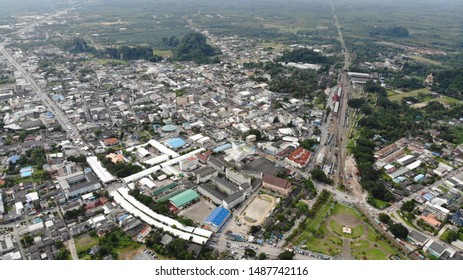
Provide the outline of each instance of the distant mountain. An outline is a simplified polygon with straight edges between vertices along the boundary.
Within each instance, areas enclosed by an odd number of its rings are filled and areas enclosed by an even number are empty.
[[[215,56],[221,53],[213,47],[207,43],[207,37],[202,34],[198,33],[189,33],[182,38],[174,51],[175,59],[179,61],[192,61],[199,64],[219,62]]]

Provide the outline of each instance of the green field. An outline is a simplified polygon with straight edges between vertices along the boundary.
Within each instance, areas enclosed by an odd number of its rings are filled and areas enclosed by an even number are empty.
[[[333,256],[349,255],[354,259],[367,259],[384,260],[389,259],[389,256],[395,254],[394,249],[390,246],[366,224],[362,221],[360,217],[354,209],[338,203],[334,204],[330,203],[331,207],[324,207],[314,219],[308,223],[306,230],[294,239],[294,244],[304,247],[311,251]],[[342,224],[351,225],[352,234],[342,233]],[[351,240],[350,252],[343,252],[344,248],[343,243]],[[327,217],[323,219],[316,219],[319,217]],[[332,209],[327,212],[326,209]]]
[[[399,101],[404,98],[407,97],[416,97],[420,95],[426,96],[424,95],[430,95],[430,90],[426,88],[422,88],[424,89],[420,89],[412,91],[399,93],[392,91],[387,91],[389,100],[392,101]]]
[[[77,253],[80,259],[80,255],[81,256],[85,257],[91,248],[99,243],[99,238],[95,236],[96,237],[93,237],[88,234],[84,234],[75,238],[75,244]]]
[[[363,236],[364,232],[364,228],[363,225],[360,225],[355,227],[351,229],[352,231],[352,233],[351,234],[345,233],[343,231],[343,227],[334,221],[332,219],[330,222],[330,228],[337,234],[341,236],[354,239]]]

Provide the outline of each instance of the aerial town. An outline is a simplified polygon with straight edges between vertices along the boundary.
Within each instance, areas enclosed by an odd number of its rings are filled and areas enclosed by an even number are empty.
[[[238,36],[218,35],[195,23],[195,18],[185,20],[192,32],[201,36],[220,53],[219,63],[200,63],[167,59],[97,59],[90,53],[43,42],[43,36],[69,39],[57,28],[45,33],[46,27],[65,26],[73,17],[74,9],[14,18],[14,23],[2,26],[2,41],[0,45],[0,260],[111,259],[299,259],[343,260],[354,259],[430,259],[457,260],[463,258],[463,142],[453,141],[457,134],[448,128],[459,128],[460,140],[463,126],[462,104],[452,103],[432,86],[436,78],[430,72],[420,84],[424,93],[418,96],[405,96],[394,109],[394,100],[404,93],[391,79],[413,55],[428,53],[437,54],[438,50],[422,48],[401,48],[372,62],[362,61],[354,72],[351,68],[352,58],[341,37],[340,44],[294,44],[269,48],[256,39]],[[387,110],[412,110],[411,118],[391,118],[375,113]],[[319,61],[291,60],[291,55],[308,54]],[[299,86],[298,74],[302,82],[315,84],[296,93],[289,88]],[[387,92],[387,97],[371,97],[380,90]],[[290,78],[296,80],[286,84],[282,80]]]

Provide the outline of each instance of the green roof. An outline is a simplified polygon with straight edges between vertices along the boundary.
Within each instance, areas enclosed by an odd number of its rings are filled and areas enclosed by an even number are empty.
[[[198,198],[199,198],[199,196],[197,192],[192,190],[187,190],[171,198],[170,199],[169,201],[178,208],[179,208],[185,205]]]
[[[178,194],[182,193],[184,190],[185,189],[181,189],[179,190],[173,191],[173,192],[161,197],[162,198],[157,199],[156,202],[159,203],[167,201],[171,198],[177,195]]]
[[[155,196],[156,196],[165,192],[176,187],[177,185],[178,184],[174,182],[170,184],[163,187],[157,189],[152,192],[152,195]]]

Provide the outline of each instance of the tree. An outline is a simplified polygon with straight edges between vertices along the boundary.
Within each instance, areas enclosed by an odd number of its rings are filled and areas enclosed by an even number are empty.
[[[293,260],[293,259],[295,255],[295,253],[294,252],[286,251],[284,252],[279,254],[278,257],[281,260]]]
[[[259,260],[266,260],[267,259],[267,255],[263,252],[259,254],[258,257]]]
[[[307,204],[301,201],[300,201],[296,203],[295,206],[301,213],[307,213],[309,209]]]
[[[262,227],[254,225],[252,226],[251,226],[250,230],[250,234],[253,235],[257,233],[261,228]]]
[[[365,103],[365,99],[363,98],[353,98],[348,101],[348,106],[354,108],[359,108]]]
[[[56,256],[56,259],[59,260],[69,260],[70,258],[70,253],[67,249],[63,248],[61,249],[60,249]]]
[[[394,224],[389,227],[389,231],[397,238],[404,239],[408,236],[409,232],[407,228],[401,224],[399,223],[395,223],[397,224]]]
[[[255,258],[257,255],[257,254],[254,250],[247,248],[246,248],[244,253],[246,257],[247,256],[251,258]]]
[[[441,241],[442,240],[445,242],[450,244],[451,243],[459,238],[459,233],[457,231],[448,229],[441,237]]]
[[[328,184],[331,184],[332,182],[332,180],[328,178],[326,174],[320,169],[318,168],[314,168],[311,172],[311,176],[314,180]]]
[[[390,216],[384,213],[380,213],[379,215],[379,219],[382,223],[386,224],[390,224],[389,223],[391,220]]]
[[[407,201],[402,204],[401,209],[403,211],[409,212],[413,212],[414,208],[415,208],[416,202],[413,198],[412,200]]]

